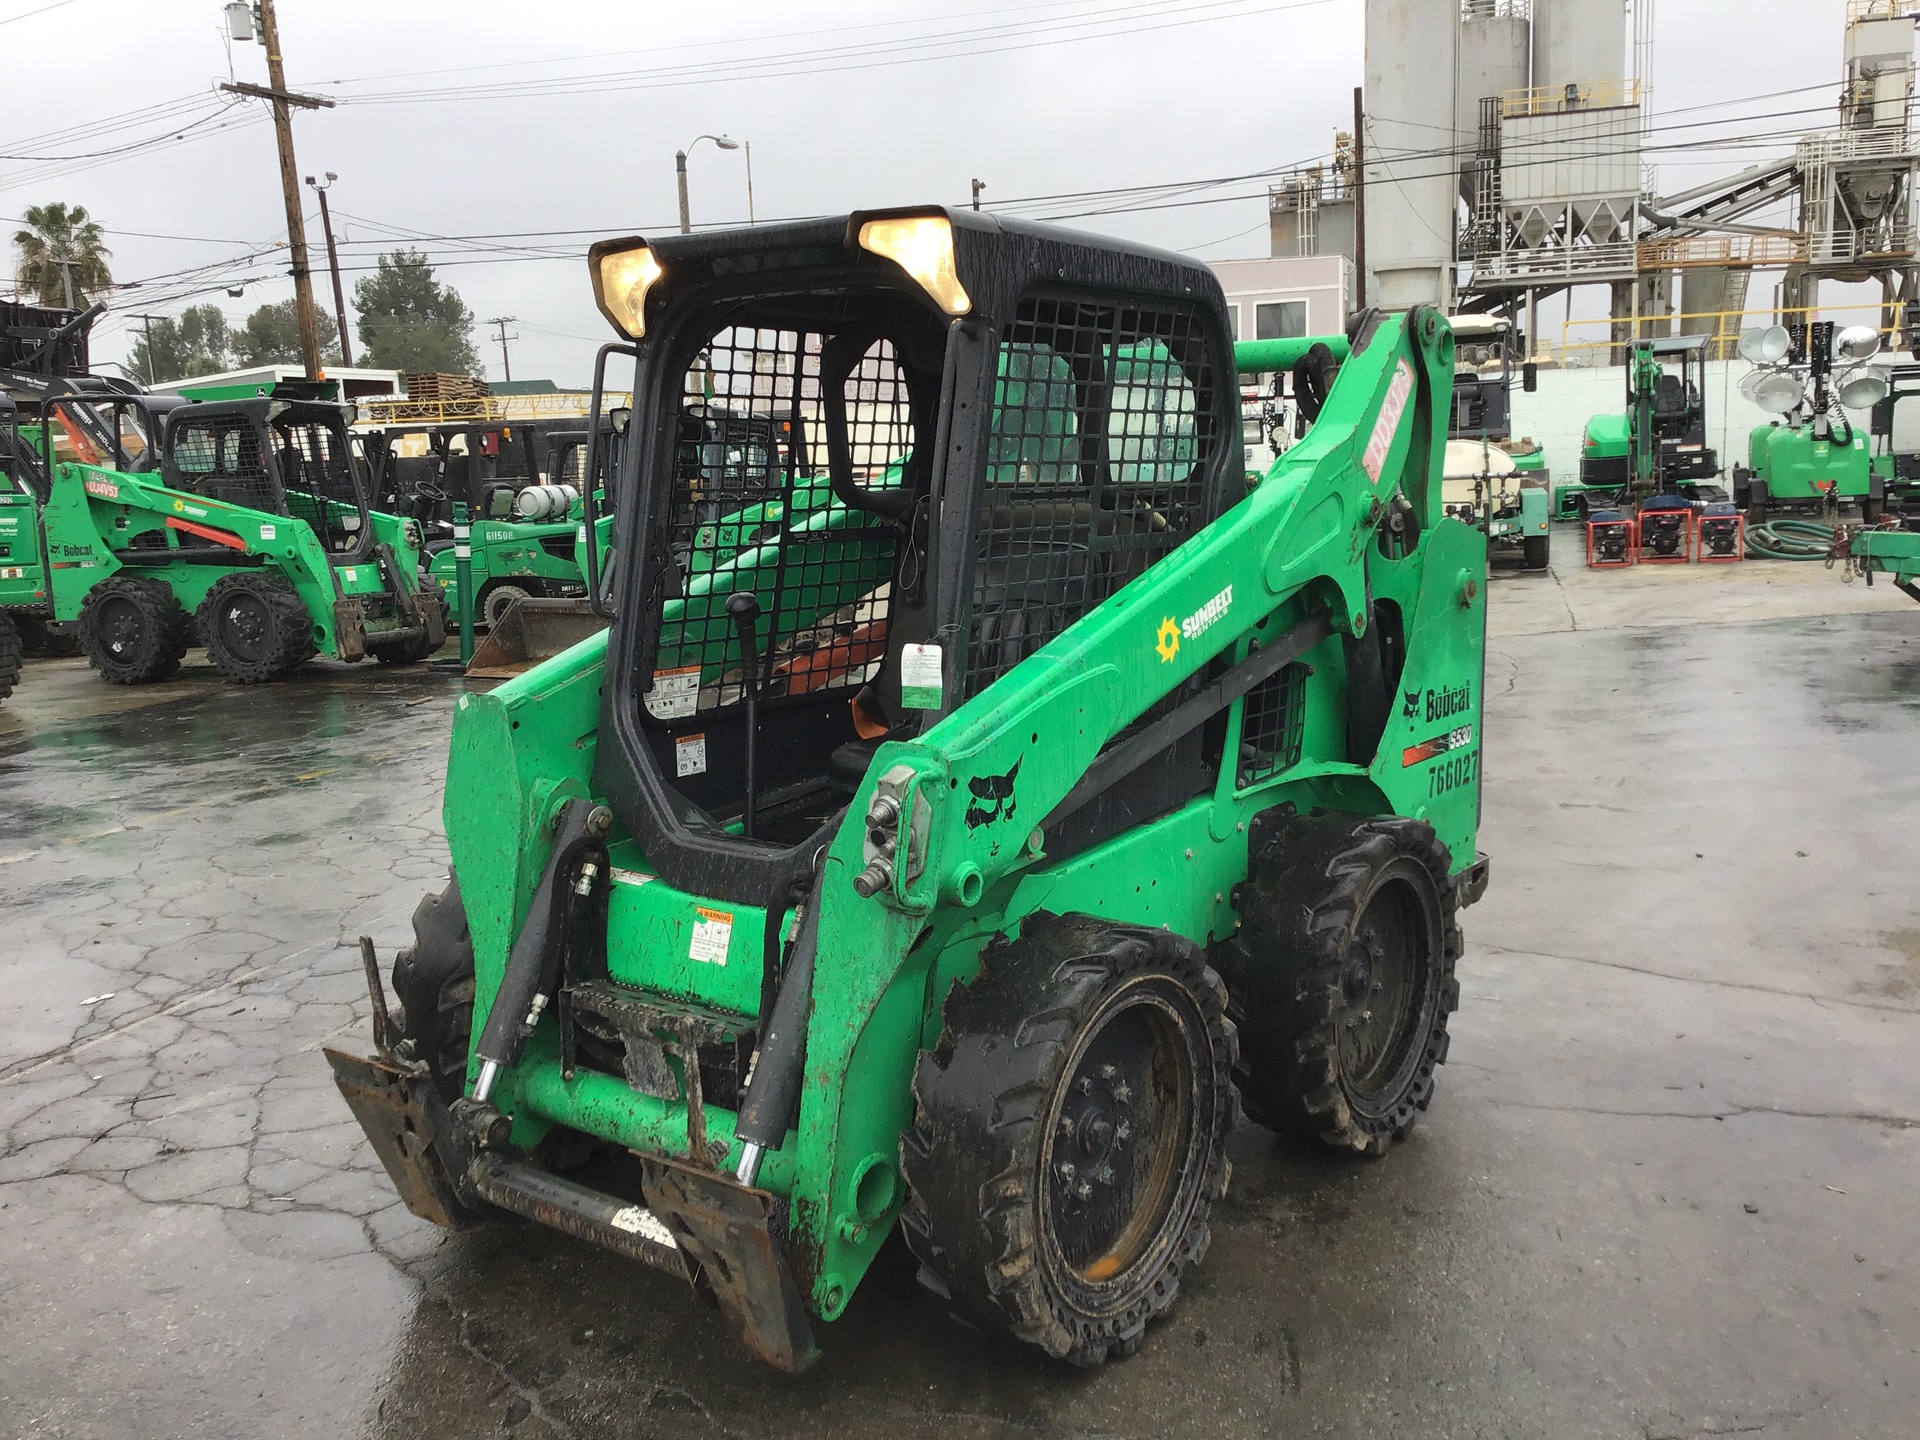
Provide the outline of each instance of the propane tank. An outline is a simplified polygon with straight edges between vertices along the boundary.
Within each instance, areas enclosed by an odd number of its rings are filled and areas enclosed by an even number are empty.
[[[580,493],[575,486],[545,484],[525,487],[517,495],[515,505],[516,511],[520,518],[527,521],[557,520],[565,518]]]

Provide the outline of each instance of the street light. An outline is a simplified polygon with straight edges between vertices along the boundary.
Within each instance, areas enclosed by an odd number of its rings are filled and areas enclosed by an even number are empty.
[[[742,142],[722,136],[703,134],[698,136],[684,149],[677,151],[675,159],[681,234],[690,233],[691,229],[687,174],[687,164],[688,152],[703,140],[712,141],[717,148],[729,151],[742,149]],[[752,219],[752,203],[750,153],[750,145],[747,152],[750,223]]]
[[[311,175],[305,177],[305,183],[316,191],[319,198],[336,310],[343,368],[352,366],[351,344],[349,335],[335,241],[330,222],[327,194],[330,185],[337,180],[337,173],[324,171],[324,182],[319,182]]]

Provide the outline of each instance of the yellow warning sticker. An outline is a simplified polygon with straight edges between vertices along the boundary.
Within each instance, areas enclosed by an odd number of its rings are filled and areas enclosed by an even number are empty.
[[[696,906],[688,957],[696,961],[724,966],[727,962],[734,916],[731,913]]]

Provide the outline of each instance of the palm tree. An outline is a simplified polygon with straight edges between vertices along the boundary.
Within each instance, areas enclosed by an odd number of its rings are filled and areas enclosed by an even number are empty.
[[[84,207],[55,202],[26,208],[24,219],[27,227],[13,236],[19,259],[15,274],[22,287],[35,293],[42,305],[74,308],[87,292],[103,289],[112,283],[101,226],[90,219]]]

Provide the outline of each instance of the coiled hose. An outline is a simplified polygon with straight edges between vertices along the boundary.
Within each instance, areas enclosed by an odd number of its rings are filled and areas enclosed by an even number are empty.
[[[1779,519],[1748,527],[1746,533],[1746,554],[1751,558],[1799,561],[1826,561],[1832,552],[1836,537],[1835,527],[1820,522],[1792,519]]]

